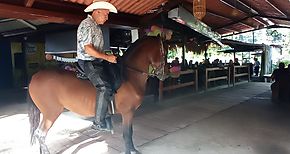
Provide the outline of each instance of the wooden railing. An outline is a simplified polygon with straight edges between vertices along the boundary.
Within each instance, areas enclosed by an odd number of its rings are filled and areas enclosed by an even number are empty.
[[[160,81],[159,88],[159,100],[162,100],[164,91],[169,91],[180,88],[190,86],[194,86],[195,91],[199,90],[198,89],[198,71],[196,70],[185,70],[187,71],[182,71],[180,72],[180,76],[179,78],[186,75],[193,74],[194,78],[192,80],[185,82],[181,82],[171,83],[172,80],[178,80],[178,78],[173,78],[171,77],[165,80],[169,82],[170,83],[165,86],[164,83],[164,81]]]
[[[206,68],[205,75],[205,81],[202,82],[205,83],[205,90],[207,90],[210,82],[214,82],[220,80],[226,80],[229,87],[232,83],[233,87],[237,81],[239,77],[247,76],[247,80],[250,81],[250,67],[246,65],[241,65],[243,66],[224,67]],[[178,82],[178,78],[176,78],[171,77],[167,79],[164,81],[159,81],[159,100],[162,100],[165,91],[169,91],[189,86],[193,86],[194,90],[198,92],[198,71],[196,68],[195,70],[191,70],[183,71],[180,72],[180,76],[179,78],[181,78],[186,75],[192,74],[193,76],[192,80],[184,82]],[[222,71],[225,73],[217,73],[220,72]],[[174,81],[176,82],[171,82]]]
[[[230,85],[230,72],[229,67],[217,67],[213,68],[206,68],[205,75],[205,89],[206,91],[208,87],[208,83],[213,81],[222,80],[227,80],[228,86]],[[215,77],[209,77],[209,73],[211,72],[214,73],[218,71],[226,71],[226,74],[221,76],[216,77],[216,75],[213,76]]]
[[[243,66],[234,66],[233,76],[233,80],[232,83],[233,81],[233,86],[234,86],[237,80],[237,78],[244,76],[247,76],[248,82],[250,82],[250,66],[246,65],[241,65]],[[246,68],[247,69],[243,69],[247,71],[242,71],[241,72],[242,68]]]

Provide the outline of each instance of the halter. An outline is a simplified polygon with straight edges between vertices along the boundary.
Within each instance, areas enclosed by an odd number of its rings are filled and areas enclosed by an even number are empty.
[[[167,76],[165,73],[165,54],[164,49],[163,42],[161,39],[160,42],[161,46],[160,51],[160,55],[161,57],[160,64],[161,65],[157,66],[151,63],[149,65],[148,72],[145,72],[135,68],[128,66],[127,67],[129,70],[137,72],[143,74],[141,75],[151,76],[155,76],[161,80],[163,81]]]
[[[165,54],[164,47],[162,39],[160,39],[161,48],[160,49],[160,57],[161,57],[160,61],[160,65],[158,66],[156,66],[152,64],[149,65],[149,67],[152,67],[151,71],[149,73],[150,76],[155,76],[161,80],[162,80],[162,81],[166,79],[164,78],[167,78],[165,71]]]

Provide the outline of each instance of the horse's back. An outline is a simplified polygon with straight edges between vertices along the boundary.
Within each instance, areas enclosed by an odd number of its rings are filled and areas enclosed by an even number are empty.
[[[44,89],[48,90],[51,89],[57,89],[67,87],[70,85],[80,86],[84,84],[86,85],[90,84],[85,82],[80,82],[79,79],[77,79],[73,72],[65,71],[67,70],[53,69],[48,69],[46,70],[42,70],[33,75],[29,85],[29,88],[34,86],[37,87],[37,90]]]
[[[44,108],[55,108],[60,107],[58,108],[64,107],[72,111],[80,114],[89,116],[93,113],[93,109],[91,109],[92,103],[94,106],[95,99],[95,95],[96,91],[93,85],[87,80],[82,80],[77,78],[73,72],[57,69],[59,70],[42,70],[34,74],[29,85],[29,92],[34,102],[40,110],[47,110]]]

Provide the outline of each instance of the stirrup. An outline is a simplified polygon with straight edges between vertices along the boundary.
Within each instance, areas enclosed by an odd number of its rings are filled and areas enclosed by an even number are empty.
[[[115,134],[114,133],[112,122],[111,117],[107,116],[109,117],[106,117],[104,123],[99,123],[93,122],[93,125],[90,127],[93,129],[104,132],[111,132],[111,134]]]
[[[112,120],[111,116],[107,116],[105,119],[106,126],[109,131],[110,129],[111,134],[115,134],[114,133],[113,127]]]

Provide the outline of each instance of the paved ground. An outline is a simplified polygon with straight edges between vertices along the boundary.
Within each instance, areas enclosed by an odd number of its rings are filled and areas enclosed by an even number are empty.
[[[149,101],[145,102],[136,115],[134,122],[134,139],[136,147],[144,154],[234,154],[286,154],[290,153],[290,136],[289,107],[273,105],[270,100],[270,88],[268,83],[257,83],[253,82],[239,85],[233,88],[221,89],[204,93],[192,94],[187,94],[162,102],[158,104],[154,104]],[[97,154],[101,153],[116,154],[124,150],[119,116],[114,117],[115,134],[100,133],[90,129],[91,122],[70,112],[64,112],[56,122],[47,136],[47,143],[51,153],[80,154]],[[36,153],[36,146],[31,148],[29,145],[29,125],[27,115],[27,104],[16,99],[8,100],[2,99],[6,101],[11,101],[9,105],[0,105],[0,153],[11,153],[15,154],[30,153]]]

